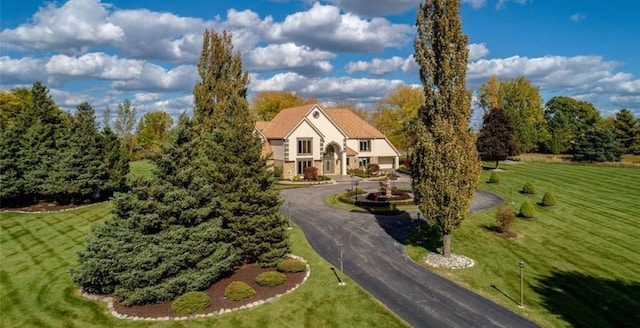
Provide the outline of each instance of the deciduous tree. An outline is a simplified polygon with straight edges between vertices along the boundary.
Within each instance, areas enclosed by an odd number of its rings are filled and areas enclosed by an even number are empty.
[[[133,144],[133,134],[136,121],[136,108],[132,106],[131,102],[127,99],[125,99],[122,104],[119,104],[116,113],[116,117],[114,123],[114,130],[118,136],[122,140],[122,144],[127,153],[132,154],[134,145]]]
[[[406,85],[403,85],[390,92],[387,96],[377,103],[376,109],[371,118],[372,124],[379,130],[384,133],[396,148],[408,151],[412,144],[409,128],[410,123],[417,115],[418,110],[424,103],[424,93],[421,89]]]
[[[513,137],[513,128],[511,124],[509,116],[500,108],[492,108],[484,116],[483,124],[478,136],[477,143],[477,147],[482,159],[496,162],[496,170],[498,167],[499,161],[504,160],[509,156],[515,156],[518,152]]]
[[[417,36],[414,43],[416,60],[420,67],[420,74],[425,96],[425,104],[418,111],[418,117],[414,126],[415,145],[411,155],[411,166],[412,184],[416,202],[426,218],[435,222],[440,228],[443,235],[443,255],[449,258],[451,254],[450,240],[452,231],[458,227],[467,214],[481,171],[481,166],[475,144],[475,137],[468,127],[471,110],[471,92],[465,88],[468,53],[467,45],[468,37],[463,35],[458,1],[442,0],[428,0],[421,3],[417,15]]]
[[[274,117],[283,109],[318,102],[317,98],[305,98],[290,91],[284,91],[282,92],[261,92],[254,94],[251,100],[250,107],[251,110],[256,116],[258,120],[270,121]]]
[[[160,151],[160,144],[166,142],[169,130],[173,123],[171,116],[165,111],[146,112],[141,119],[137,127],[137,131],[135,136],[136,142],[136,146],[143,151]],[[139,154],[144,157],[144,154]]]
[[[559,96],[551,98],[546,104],[544,114],[551,136],[546,148],[555,154],[570,152],[576,137],[584,132],[600,120],[600,114],[591,104],[585,101],[579,101],[569,97]]]

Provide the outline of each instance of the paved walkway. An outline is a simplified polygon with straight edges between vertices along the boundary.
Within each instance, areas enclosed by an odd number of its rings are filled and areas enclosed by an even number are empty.
[[[393,216],[374,215],[367,213],[337,209],[325,205],[323,200],[327,195],[343,191],[349,188],[349,183],[283,190],[282,195],[288,204],[282,207],[284,214],[289,215],[296,224],[300,226],[312,247],[331,264],[338,268],[339,244],[344,244],[344,270],[347,275],[389,308],[414,327],[536,327],[536,325],[497,304],[429,271],[415,263],[406,256],[402,242],[416,224],[416,213],[405,213]],[[472,206],[473,212],[494,206],[502,201],[496,196],[479,190]],[[379,182],[364,182],[360,184],[367,189],[375,189]]]

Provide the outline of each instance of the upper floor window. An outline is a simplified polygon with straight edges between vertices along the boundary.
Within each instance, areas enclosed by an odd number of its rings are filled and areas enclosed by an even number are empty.
[[[312,139],[298,139],[297,142],[298,143],[297,152],[298,155],[312,155]]]
[[[360,152],[367,152],[371,151],[371,140],[360,140],[359,145]]]

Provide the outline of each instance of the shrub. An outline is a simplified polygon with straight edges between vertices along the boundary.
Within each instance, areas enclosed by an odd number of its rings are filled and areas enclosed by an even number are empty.
[[[544,206],[555,206],[556,204],[556,200],[552,192],[546,192],[543,197],[542,200],[541,204]]]
[[[380,169],[379,165],[376,163],[370,163],[368,167],[367,172],[368,174],[374,176],[378,174]]]
[[[491,183],[500,183],[500,174],[498,172],[494,171],[493,171],[490,176],[488,182]]]
[[[508,232],[511,225],[515,219],[514,209],[510,206],[506,205],[502,205],[497,208],[496,215],[496,220],[497,228],[498,232],[503,233]]]
[[[303,172],[304,178],[304,180],[311,181],[316,181],[318,176],[318,171],[317,167],[313,166],[308,166],[310,167],[305,168]]]
[[[283,284],[286,280],[286,276],[282,273],[275,271],[268,271],[260,274],[256,277],[256,283],[257,283],[261,286],[269,286],[269,287],[278,285]]]
[[[202,311],[211,305],[211,301],[207,294],[200,292],[192,291],[184,294],[175,299],[172,303],[171,308],[173,312],[179,315],[184,315],[197,313]]]
[[[535,215],[535,210],[531,202],[527,199],[526,199],[521,206],[519,211],[519,215],[520,217],[529,218],[533,218]]]
[[[283,176],[283,167],[281,166],[273,166],[273,170],[272,172],[274,177],[278,178],[282,178]]]
[[[536,189],[531,182],[526,182],[524,186],[523,185],[522,193],[529,194],[536,194]]]
[[[241,281],[234,281],[228,285],[225,289],[225,295],[226,299],[234,301],[238,301],[246,299],[251,297],[255,295],[256,291],[252,287],[246,283]]]
[[[301,272],[306,270],[306,265],[304,262],[294,259],[284,259],[277,264],[277,270],[281,272]]]

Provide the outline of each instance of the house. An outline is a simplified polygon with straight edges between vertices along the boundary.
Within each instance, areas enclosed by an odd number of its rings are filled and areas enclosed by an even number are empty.
[[[318,168],[318,173],[322,175],[348,175],[348,169],[367,168],[370,163],[377,163],[381,170],[389,170],[398,168],[399,153],[384,135],[348,108],[323,108],[317,104],[311,104],[282,110],[270,121],[256,121],[256,130],[264,141],[263,154],[271,154],[271,160],[274,166],[282,166],[283,178],[290,179],[297,175],[302,175],[305,168],[313,165]]]

